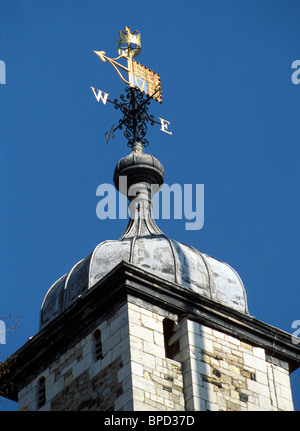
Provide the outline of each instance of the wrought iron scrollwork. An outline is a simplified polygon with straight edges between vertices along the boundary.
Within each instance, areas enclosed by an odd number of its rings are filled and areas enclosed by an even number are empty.
[[[126,94],[120,95],[121,102],[116,99],[113,101],[115,109],[120,109],[123,115],[123,119],[120,119],[118,125],[114,130],[125,127],[124,135],[128,141],[128,147],[132,147],[135,142],[141,142],[144,147],[148,147],[149,143],[145,137],[147,132],[147,124],[149,121],[152,126],[156,122],[153,115],[149,115],[148,113],[151,97],[147,96],[139,90],[132,87],[126,87],[125,90]],[[162,91],[158,87],[155,92]]]

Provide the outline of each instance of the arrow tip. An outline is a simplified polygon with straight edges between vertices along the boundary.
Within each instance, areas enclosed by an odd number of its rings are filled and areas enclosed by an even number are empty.
[[[95,54],[99,56],[102,61],[104,62],[106,61],[105,56],[105,51],[94,51]]]

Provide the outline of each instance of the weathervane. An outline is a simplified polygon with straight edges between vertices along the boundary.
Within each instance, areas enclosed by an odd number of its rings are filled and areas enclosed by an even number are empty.
[[[125,31],[120,31],[117,44],[119,56],[113,59],[106,56],[105,51],[94,51],[99,57],[104,62],[108,61],[114,67],[122,81],[130,86],[125,88],[126,95],[120,95],[121,102],[116,99],[112,101],[108,99],[109,94],[97,89],[91,87],[97,101],[102,101],[105,106],[107,101],[114,104],[115,109],[120,109],[124,117],[119,120],[119,125],[111,127],[110,131],[105,133],[107,144],[110,139],[115,137],[114,132],[118,129],[126,128],[124,134],[128,141],[128,146],[132,147],[135,142],[140,142],[145,146],[150,145],[145,137],[147,130],[147,123],[149,120],[151,125],[158,124],[162,127],[160,130],[171,135],[173,133],[167,129],[171,122],[160,118],[160,123],[154,119],[153,115],[149,115],[148,112],[151,98],[162,103],[162,95],[160,77],[161,76],[132,59],[141,53],[141,37],[138,31],[131,32],[128,26]],[[116,61],[123,58],[127,59],[127,66]],[[128,80],[123,76],[122,71],[128,72]]]

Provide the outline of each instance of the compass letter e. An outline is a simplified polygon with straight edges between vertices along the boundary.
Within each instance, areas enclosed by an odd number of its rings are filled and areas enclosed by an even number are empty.
[[[168,131],[168,127],[170,124],[170,122],[159,117],[159,118],[161,121],[161,128],[160,130],[168,134],[172,135],[172,131]]]

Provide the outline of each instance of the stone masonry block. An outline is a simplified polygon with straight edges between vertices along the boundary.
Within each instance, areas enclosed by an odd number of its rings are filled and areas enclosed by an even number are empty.
[[[147,366],[154,370],[155,366],[155,356],[151,354],[139,350],[135,350],[135,349],[131,351],[131,355],[132,361],[143,364],[145,366]]]
[[[139,363],[133,362],[132,360],[131,365],[131,369],[132,373],[140,376],[143,376],[143,365]]]
[[[163,330],[162,321],[158,321],[152,317],[147,316],[145,315],[141,315],[141,319],[142,325],[154,331],[157,331],[163,333]]]
[[[141,324],[141,313],[137,311],[131,310],[129,308],[128,315],[128,321],[131,323],[136,324],[140,326]]]
[[[279,409],[286,411],[293,411],[294,409],[293,403],[292,400],[284,398],[285,397],[280,397],[278,400],[278,405]]]
[[[140,313],[146,315],[144,316],[152,317],[152,311],[146,309],[142,301],[140,305],[136,304],[133,304],[131,301],[128,305],[128,309],[130,314],[133,311]]]
[[[128,317],[127,308],[126,310],[122,310],[124,311],[119,315],[113,319],[112,319],[110,323],[111,335],[115,333],[115,332],[119,330],[123,327],[128,325]]]
[[[277,369],[273,369],[273,373],[274,377],[276,383],[284,386],[288,388],[290,388],[290,380],[289,376],[285,370],[279,369],[279,366]]]
[[[115,401],[114,406],[114,410],[117,411],[123,410],[124,407],[132,397],[132,391],[130,388],[128,391],[120,395]]]
[[[154,406],[153,406],[148,403],[139,401],[140,400],[134,400],[134,411],[157,411],[158,409]]]
[[[153,381],[140,376],[134,375],[133,373],[132,378],[132,383],[133,387],[135,387],[145,391],[145,392],[155,394],[156,392],[156,386],[154,381],[153,383]]]
[[[265,372],[267,372],[266,363],[264,360],[256,357],[247,353],[243,353],[244,361],[245,366],[248,366],[260,371]]]
[[[201,334],[208,336],[211,336],[212,334],[212,329],[206,326],[202,325],[201,326]]]
[[[131,375],[131,365],[132,364],[128,363],[126,365],[121,368],[120,369],[118,372],[118,382],[120,382],[124,380],[126,378]]]
[[[141,389],[134,387],[132,391],[133,395],[133,399],[139,401],[144,402],[145,400],[145,392]]]
[[[162,357],[162,359],[165,355],[165,351],[164,347],[150,343],[144,340],[143,345],[144,352],[151,354],[155,356]]]
[[[85,356],[82,360],[76,363],[73,367],[73,377],[75,378],[90,367],[93,363],[93,356],[91,352],[90,354]]]
[[[187,322],[187,328],[188,332],[193,333],[197,335],[201,335],[201,325],[199,323],[189,320]]]
[[[270,395],[270,391],[268,386],[248,379],[247,382],[247,389],[255,393],[269,397]]]
[[[238,346],[240,345],[240,340],[232,336],[228,335],[226,337],[227,341],[231,344],[235,344],[233,345]]]
[[[140,326],[136,324],[130,323],[129,324],[129,333],[131,334],[133,334],[137,337],[148,342],[153,343],[154,341],[154,331],[151,329]]]
[[[116,332],[112,335],[105,341],[102,341],[102,352],[104,356],[108,351],[109,351],[113,349],[121,340],[121,334],[119,329],[117,332]]]
[[[253,347],[253,356],[254,356],[263,360],[267,359],[266,358],[265,351],[263,348],[257,347]]]
[[[63,390],[64,386],[64,380],[65,379],[61,378],[59,380],[48,388],[47,387],[46,395],[46,399],[50,400],[59,393]]]
[[[164,346],[164,337],[162,333],[154,331],[154,343],[155,343],[161,346]]]

